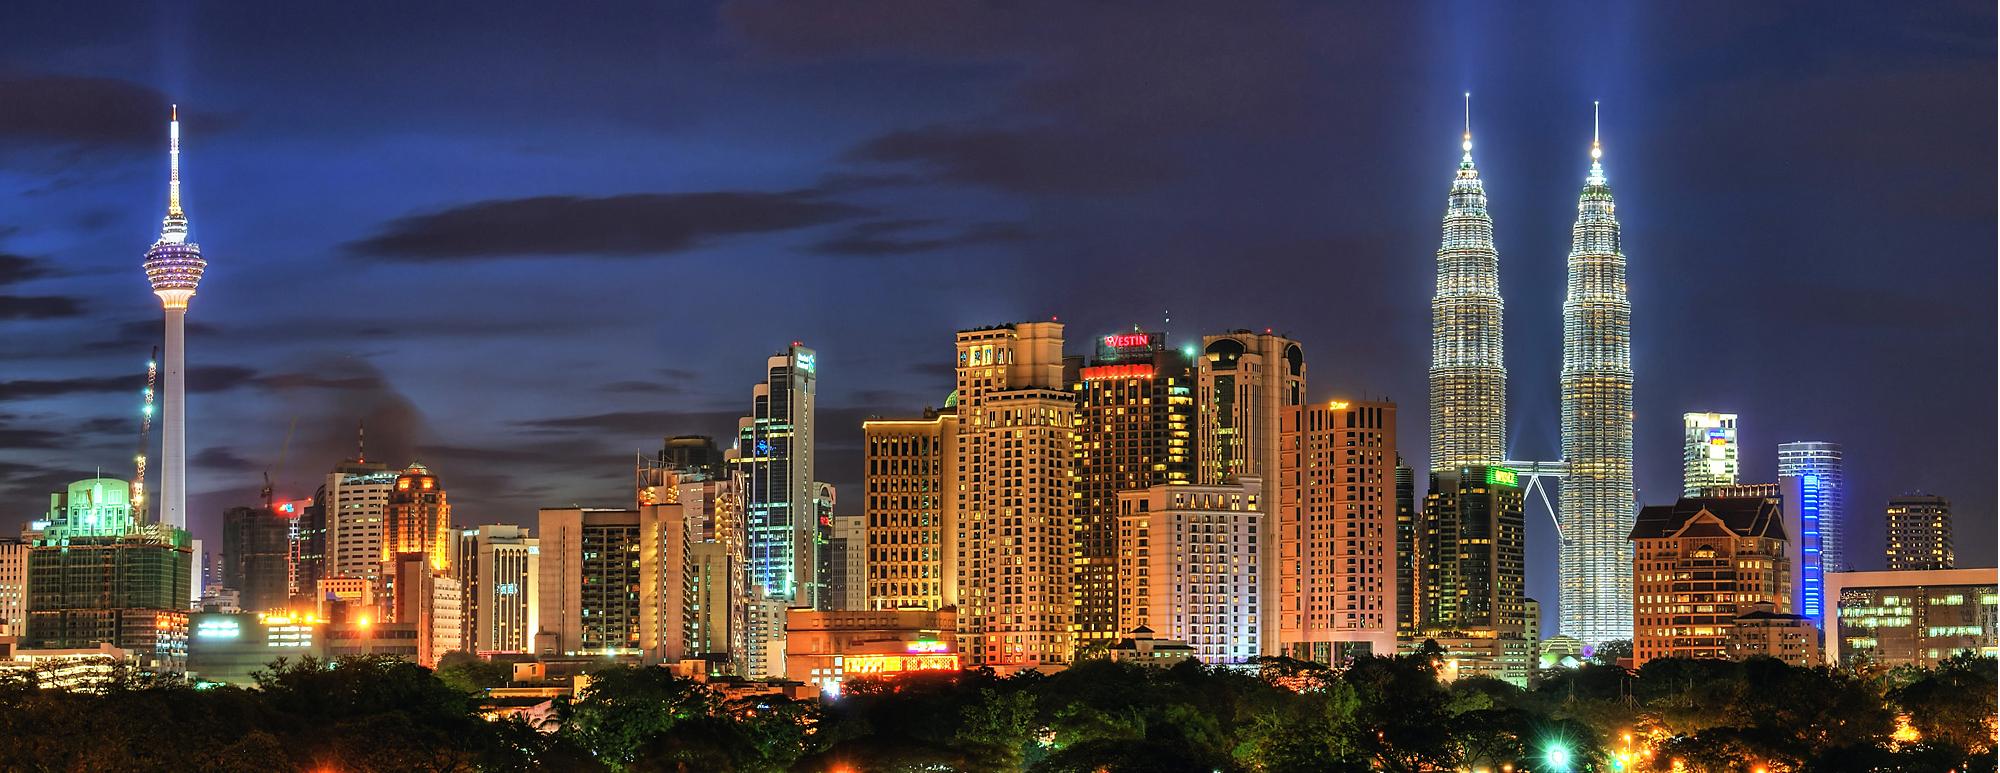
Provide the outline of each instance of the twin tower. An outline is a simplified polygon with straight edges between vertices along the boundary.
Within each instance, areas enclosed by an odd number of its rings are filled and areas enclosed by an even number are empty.
[[[1535,465],[1543,472],[1560,471],[1563,476],[1557,517],[1561,538],[1559,632],[1591,644],[1632,637],[1632,584],[1629,534],[1636,511],[1633,471],[1633,384],[1629,332],[1631,311],[1613,198],[1602,165],[1602,149],[1594,126],[1591,161],[1579,199],[1568,258],[1567,290],[1563,308],[1563,355],[1561,375],[1561,463]],[[1463,155],[1451,190],[1437,260],[1436,293],[1433,300],[1433,355],[1430,373],[1430,455],[1432,471],[1507,464],[1506,373],[1503,361],[1503,310],[1492,221],[1483,184],[1473,160],[1468,97]]]

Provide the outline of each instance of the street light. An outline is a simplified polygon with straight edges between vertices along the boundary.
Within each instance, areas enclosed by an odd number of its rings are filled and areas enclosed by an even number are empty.
[[[1567,747],[1559,742],[1549,743],[1545,750],[1545,759],[1551,771],[1569,771],[1573,753]]]

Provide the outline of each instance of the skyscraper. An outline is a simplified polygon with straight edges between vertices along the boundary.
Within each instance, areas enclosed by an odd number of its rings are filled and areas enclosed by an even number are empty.
[[[864,516],[866,520],[866,608],[880,610],[914,607],[933,610],[958,603],[958,465],[959,418],[949,403],[944,411],[929,411],[920,419],[875,419],[864,422]]]
[[[1278,617],[1279,653],[1293,658],[1337,665],[1359,655],[1387,655],[1396,652],[1396,405],[1385,401],[1338,401],[1302,406],[1304,449],[1301,507],[1278,514],[1279,561],[1263,570],[1277,579],[1279,602],[1271,613]]]
[[[1506,459],[1506,373],[1503,361],[1503,304],[1499,289],[1498,260],[1484,186],[1472,159],[1468,93],[1466,125],[1462,143],[1463,155],[1449,195],[1437,265],[1436,293],[1433,299],[1433,353],[1430,371],[1430,462],[1432,471],[1452,470],[1464,465],[1495,465]]]
[[[170,172],[168,205],[159,239],[148,249],[144,266],[150,285],[163,304],[165,319],[164,400],[162,413],[163,447],[161,471],[160,523],[179,529],[186,529],[185,319],[190,299],[194,295],[206,265],[197,244],[188,240],[188,222],[180,203],[179,128],[176,105],[170,114]]]
[[[465,647],[474,653],[531,653],[538,624],[537,598],[539,594],[539,541],[529,536],[529,529],[512,525],[484,525],[459,532],[458,551],[452,565],[464,598]]]
[[[358,578],[372,581],[380,578],[384,556],[384,515],[389,495],[400,475],[383,464],[366,462],[358,458],[340,462],[326,478],[321,499],[326,525],[324,555],[326,578]],[[316,588],[303,589],[317,594]]]
[[[442,571],[449,569],[453,549],[450,506],[447,493],[437,477],[422,464],[414,462],[396,477],[383,509],[383,560],[387,561],[406,553],[418,553],[428,556],[433,570]]]
[[[1891,499],[1886,510],[1886,557],[1888,571],[1923,570],[1946,570],[1955,568],[1955,556],[1953,544],[1951,506],[1944,497],[1926,494],[1910,494]]]
[[[1062,387],[1062,324],[1055,322],[1030,322],[959,331],[956,336],[956,377],[960,461],[956,465],[959,504],[960,642],[971,663],[1008,671],[1069,663],[1073,651],[1072,480],[1074,397]]]
[[[765,596],[799,606],[818,606],[818,556],[814,462],[816,370],[816,352],[795,342],[784,352],[767,358],[766,379],[754,387],[752,413],[738,420],[738,454],[732,461],[743,478],[748,582]]]
[[[1560,552],[1560,632],[1592,644],[1632,637],[1632,545],[1628,540],[1636,512],[1633,460],[1634,384],[1629,337],[1631,310],[1627,297],[1625,267],[1613,197],[1601,164],[1602,147],[1594,136],[1589,174],[1578,201],[1579,215],[1573,227],[1564,310],[1564,340],[1561,378],[1562,450],[1568,473],[1561,487],[1560,510],[1565,544]]]
[[[1299,434],[1306,375],[1302,346],[1285,336],[1241,330],[1225,334],[1205,336],[1197,365],[1198,446],[1199,450],[1198,483],[1213,485],[1228,483],[1245,476],[1259,477],[1262,485],[1259,501],[1264,517],[1259,519],[1258,560],[1261,566],[1274,566],[1278,560],[1277,522],[1301,507],[1298,481],[1301,463]],[[1276,654],[1278,587],[1274,573],[1265,572],[1260,579],[1257,602],[1248,613],[1257,617],[1260,642],[1268,654]]]
[[[539,654],[574,655],[633,655],[640,654],[641,518],[636,510],[592,508],[545,508],[538,511],[539,587],[535,652]]]
[[[1410,638],[1416,634],[1419,619],[1417,610],[1420,579],[1418,571],[1418,540],[1420,523],[1414,488],[1415,472],[1397,453],[1395,472],[1395,493],[1396,523],[1395,544],[1396,630],[1398,638]]]
[[[1707,487],[1735,485],[1738,480],[1738,443],[1736,414],[1711,413],[1684,413],[1684,484],[1683,497],[1699,497]]]
[[[1826,572],[1847,571],[1849,567],[1844,559],[1845,494],[1846,490],[1842,447],[1839,443],[1810,441],[1783,443],[1778,448],[1780,476],[1800,476],[1805,487],[1818,489],[1819,511],[1806,525],[1806,541],[1809,551],[1816,545],[1820,563]],[[1809,554],[1808,563],[1814,561]]]
[[[223,585],[240,593],[240,607],[246,612],[276,612],[286,608],[290,594],[290,520],[279,513],[260,507],[234,507],[224,512],[223,557]]]
[[[1265,648],[1259,643],[1256,592],[1261,574],[1256,545],[1262,513],[1257,506],[1261,481],[1246,474],[1225,485],[1158,485],[1118,494],[1117,538],[1118,628],[1128,633],[1148,629],[1164,638],[1187,642],[1199,660],[1208,664],[1239,664],[1254,661]]]
[[[1124,632],[1118,625],[1117,547],[1120,492],[1192,482],[1194,469],[1194,374],[1189,355],[1167,348],[1165,334],[1134,331],[1097,337],[1096,356],[1087,362],[1083,356],[1065,357],[1065,381],[1076,399],[1075,498],[1075,625],[1078,646],[1113,642]]]
[[[1495,466],[1470,466],[1431,472],[1428,492],[1418,523],[1416,544],[1418,589],[1415,641],[1430,640],[1444,647],[1453,674],[1483,674],[1525,686],[1533,643],[1527,639],[1529,606],[1525,594],[1525,548],[1524,497],[1516,470]]]

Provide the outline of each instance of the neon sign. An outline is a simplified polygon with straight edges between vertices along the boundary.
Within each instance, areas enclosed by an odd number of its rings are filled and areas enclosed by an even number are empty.
[[[240,625],[235,619],[207,619],[197,623],[195,637],[202,639],[234,639],[240,636]]]
[[[949,651],[948,647],[945,642],[934,640],[919,640],[906,642],[906,653],[925,653],[929,654],[944,653]]]
[[[1126,348],[1144,348],[1151,345],[1151,335],[1147,333],[1136,333],[1111,334],[1103,337],[1104,345],[1109,348],[1119,349]]]
[[[1489,467],[1487,471],[1486,482],[1495,485],[1518,486],[1518,473],[1514,470],[1502,467]]]

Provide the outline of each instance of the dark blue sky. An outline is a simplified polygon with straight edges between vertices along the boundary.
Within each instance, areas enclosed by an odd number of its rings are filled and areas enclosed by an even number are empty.
[[[129,475],[138,374],[159,323],[138,265],[163,210],[165,104],[183,105],[187,209],[211,267],[191,312],[191,488],[196,530],[212,537],[223,507],[248,501],[295,423],[280,495],[305,495],[368,417],[371,457],[428,462],[450,488],[460,522],[531,521],[536,506],[624,501],[631,455],[671,433],[728,433],[767,355],[798,339],[821,351],[821,471],[852,497],[861,416],[913,413],[944,398],[954,329],[1060,314],[1075,340],[1171,315],[1176,338],[1237,326],[1287,332],[1306,343],[1313,399],[1383,394],[1401,402],[1405,454],[1423,466],[1429,300],[1445,196],[1457,156],[1461,91],[1468,91],[1502,256],[1515,454],[1554,457],[1563,261],[1587,158],[1590,100],[1603,99],[1606,165],[1620,205],[1635,313],[1640,485],[1649,503],[1678,491],[1678,415],[1688,409],[1741,413],[1747,480],[1771,479],[1777,442],[1817,438],[1847,445],[1856,564],[1879,564],[1882,503],[1918,488],[1954,499],[1964,560],[1992,564],[1995,515],[1995,11],[1984,3],[1445,4],[976,3],[901,0],[860,5],[507,3],[31,4],[10,10],[0,86],[0,526],[40,514],[53,487],[101,468]],[[1553,600],[1552,530],[1533,528],[1531,589]]]

